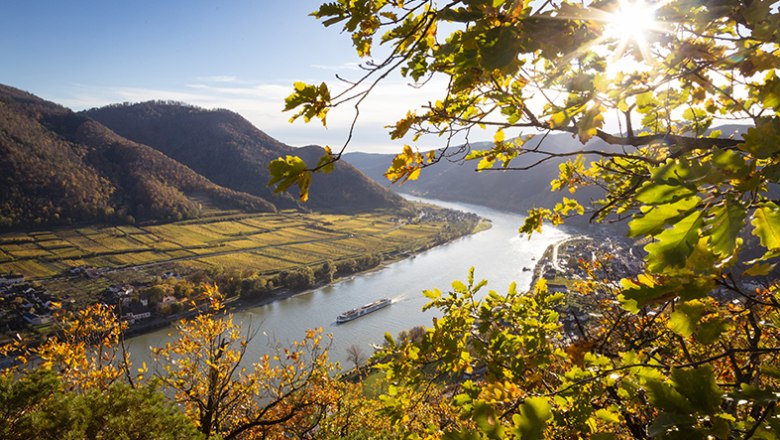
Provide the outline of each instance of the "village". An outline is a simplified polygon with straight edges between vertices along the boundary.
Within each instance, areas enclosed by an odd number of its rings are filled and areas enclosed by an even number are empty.
[[[46,333],[55,316],[56,312],[63,309],[69,309],[70,299],[68,295],[54,295],[38,283],[28,281],[22,274],[11,274],[0,275],[0,321],[2,325],[0,332],[7,335],[22,332]],[[100,295],[97,302],[115,309],[117,317],[131,326],[152,318],[166,319],[183,310],[182,303],[187,299],[182,295],[169,294],[156,286],[140,286],[140,288],[127,284],[115,284],[107,287]],[[85,277],[91,279],[101,278],[100,272],[88,267],[77,267],[68,271],[66,275],[70,277]],[[186,282],[181,276],[169,270],[159,278],[164,282],[169,279],[174,286],[180,281]]]
[[[0,320],[3,324],[3,331],[10,332],[21,330],[28,326],[38,326],[50,323],[52,319],[52,313],[57,307],[54,297],[45,289],[25,282],[24,276],[19,274],[7,274],[0,276]]]
[[[603,301],[614,301],[614,291],[620,279],[633,277],[643,271],[642,251],[630,243],[617,240],[609,236],[591,236],[577,235],[557,242],[549,246],[534,268],[533,284],[540,278],[547,279],[548,291],[566,293],[565,305],[561,311],[561,319],[568,335],[575,339],[581,327],[586,325],[595,318],[600,317],[599,304]],[[579,285],[588,281],[595,281],[595,288],[586,295],[579,293]]]

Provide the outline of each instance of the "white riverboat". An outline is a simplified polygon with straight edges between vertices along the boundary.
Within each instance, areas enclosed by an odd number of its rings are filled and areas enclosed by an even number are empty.
[[[337,316],[336,321],[339,324],[350,321],[388,306],[393,302],[388,298],[383,298],[381,299],[357,308],[345,312]]]

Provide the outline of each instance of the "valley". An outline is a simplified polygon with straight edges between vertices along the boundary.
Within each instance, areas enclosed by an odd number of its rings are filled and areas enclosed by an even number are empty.
[[[0,271],[9,281],[0,287],[0,307],[6,332],[25,330],[47,333],[50,311],[24,307],[35,302],[19,293],[26,289],[12,288],[19,285],[32,287],[36,295],[49,295],[68,309],[78,310],[96,302],[121,303],[126,310],[135,307],[138,319],[131,315],[125,318],[133,324],[147,325],[144,320],[166,321],[190,308],[190,301],[199,301],[198,284],[217,282],[228,296],[251,302],[263,301],[311,287],[421,251],[474,231],[481,224],[478,216],[425,205],[416,205],[412,212],[379,211],[354,215],[305,213],[290,210],[272,213],[215,212],[197,219],[165,224],[80,227],[0,234]],[[31,325],[33,314],[41,319]]]

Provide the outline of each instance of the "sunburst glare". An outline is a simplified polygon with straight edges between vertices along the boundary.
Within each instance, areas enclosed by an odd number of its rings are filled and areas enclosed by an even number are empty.
[[[616,42],[611,56],[612,60],[608,69],[613,75],[617,71],[628,71],[645,70],[650,67],[640,61],[649,62],[652,58],[650,49],[653,33],[663,33],[668,31],[666,26],[656,18],[656,12],[664,5],[662,1],[651,3],[641,0],[619,0],[615,10],[604,13],[600,20],[604,23],[604,33],[602,37],[602,42]],[[638,51],[641,57],[641,61],[634,57],[626,57],[626,53],[632,45]]]
[[[568,11],[555,16],[564,20],[588,20],[599,23],[602,27],[601,35],[566,56],[560,61],[564,64],[575,57],[590,50],[608,58],[607,71],[609,77],[613,77],[619,72],[628,72],[645,71],[653,68],[653,58],[651,48],[657,36],[673,32],[674,25],[658,17],[658,12],[669,0],[646,1],[642,0],[616,0],[604,9],[593,8],[583,15]]]
[[[631,1],[620,0],[618,9],[609,15],[605,30],[605,36],[611,39],[617,40],[624,44],[633,41],[641,46],[646,44],[647,33],[656,27],[655,16],[655,12],[659,6],[651,5],[642,0]]]

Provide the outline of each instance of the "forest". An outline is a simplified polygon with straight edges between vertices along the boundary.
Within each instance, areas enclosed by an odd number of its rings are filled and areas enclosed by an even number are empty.
[[[776,4],[766,0],[538,2],[511,0],[337,0],[322,4],[313,16],[348,36],[363,63],[357,77],[331,85],[296,82],[285,103],[293,118],[326,123],[332,111],[353,108],[358,119],[360,103],[393,73],[416,85],[443,76],[448,89],[390,126],[390,136],[410,142],[392,160],[385,175],[392,182],[414,181],[444,160],[459,160],[483,173],[521,173],[559,157],[564,159],[549,186],[561,199],[552,206],[532,208],[518,225],[520,234],[531,234],[581,215],[594,222],[613,222],[644,249],[643,270],[614,281],[601,275],[608,258],[582,259],[581,267],[591,277],[561,291],[540,278],[530,290],[491,290],[471,271],[446,290],[419,288],[438,314],[428,327],[387,337],[365,364],[356,354],[354,374],[341,375],[327,357],[329,338],[319,328],[259,359],[247,359],[246,342],[258,329],[240,329],[224,311],[220,290],[208,287],[209,306],[198,316],[177,323],[175,340],[153,350],[154,365],[130,365],[124,350],[121,324],[99,307],[61,317],[62,335],[34,348],[18,340],[4,349],[29,367],[6,371],[0,380],[2,438],[199,438],[242,439],[298,438],[525,439],[775,439],[780,437],[780,283],[776,266],[780,250],[780,209],[775,191],[780,179],[780,13]],[[326,149],[315,161],[287,155],[269,163],[270,182],[280,190],[296,187],[299,199],[306,200],[315,175],[331,173],[348,147],[348,139],[341,149]],[[564,133],[579,139],[580,149],[560,151],[546,141],[525,145],[528,134]],[[562,324],[571,298],[594,303],[592,320],[572,326]],[[719,132],[713,124],[735,120],[750,127],[742,135]],[[583,204],[571,195],[595,186],[604,196]],[[419,151],[417,141],[430,138],[450,140],[443,148]],[[457,142],[489,132],[494,141],[481,147]],[[599,139],[615,149],[591,149],[590,139]],[[513,165],[522,156],[537,157],[530,164]]]

